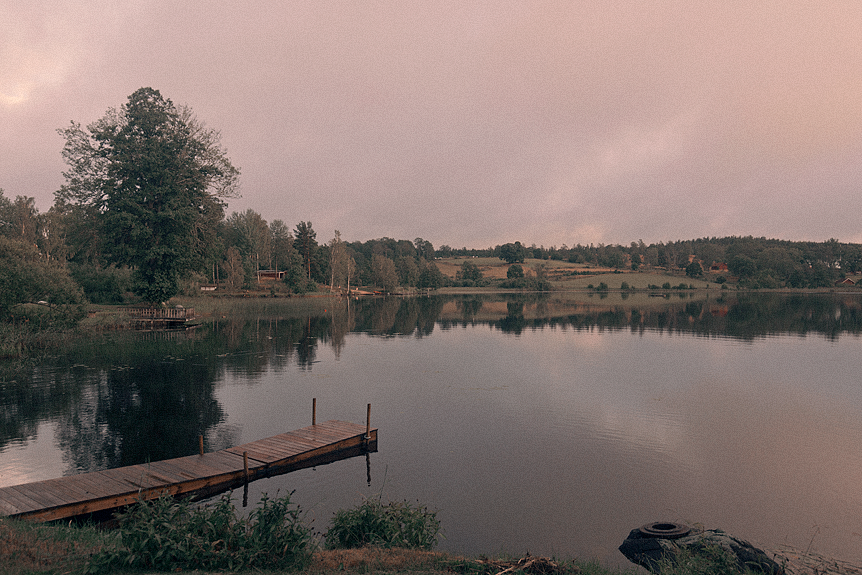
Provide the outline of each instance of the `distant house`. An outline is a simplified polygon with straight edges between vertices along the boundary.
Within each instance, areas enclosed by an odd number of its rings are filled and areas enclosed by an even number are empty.
[[[726,263],[722,262],[714,262],[709,269],[710,272],[729,272],[728,267]]]
[[[852,279],[848,278],[844,278],[844,279],[837,281],[833,284],[837,286],[842,285],[855,285],[855,283]]]
[[[274,281],[283,280],[286,271],[265,270],[261,270],[257,272],[258,277],[258,281]]]

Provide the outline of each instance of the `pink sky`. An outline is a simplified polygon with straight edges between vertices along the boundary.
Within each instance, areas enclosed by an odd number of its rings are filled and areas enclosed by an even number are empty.
[[[228,212],[252,208],[268,220],[311,221],[323,242],[338,228],[345,240],[422,237],[438,245],[485,247],[516,240],[543,245],[646,242],[746,234],[796,240],[862,241],[862,4],[856,1],[804,2],[665,2],[397,1],[393,2],[53,1],[6,0],[0,8],[0,185],[7,197],[34,196],[41,211],[48,210],[62,181],[62,140],[55,130],[74,120],[88,125],[138,88],[151,85],[178,104],[188,104],[206,124],[221,131],[229,156],[241,170],[241,199],[231,201]]]

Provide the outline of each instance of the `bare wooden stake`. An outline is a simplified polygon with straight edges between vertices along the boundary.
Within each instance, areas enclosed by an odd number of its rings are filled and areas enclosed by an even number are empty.
[[[248,456],[247,450],[243,452],[244,472],[246,481],[248,481],[249,477]]]
[[[365,437],[366,439],[370,439],[370,427],[371,407],[371,403],[367,404],[367,417],[366,432]]]
[[[316,398],[313,398],[312,405],[312,425],[316,425]]]
[[[199,452],[201,456],[204,455],[204,448],[203,435],[199,435]]]

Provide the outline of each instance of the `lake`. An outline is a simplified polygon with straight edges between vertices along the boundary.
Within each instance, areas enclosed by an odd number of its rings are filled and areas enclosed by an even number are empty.
[[[339,419],[365,423],[366,404],[372,404],[372,425],[379,429],[379,450],[375,453],[252,483],[248,501],[292,491],[316,529],[324,532],[333,511],[382,494],[383,499],[418,501],[438,511],[445,537],[438,548],[467,554],[524,553],[595,558],[609,565],[629,565],[616,548],[631,529],[651,521],[680,521],[723,529],[769,549],[785,544],[856,562],[862,561],[862,390],[860,383],[862,295],[753,294],[702,290],[656,298],[646,294],[469,295],[404,298],[222,301],[202,326],[186,332],[111,333],[81,341],[33,365],[5,363],[0,374],[0,486],[197,453],[199,433],[209,449],[220,449],[310,425],[312,398],[317,398],[317,420]]]

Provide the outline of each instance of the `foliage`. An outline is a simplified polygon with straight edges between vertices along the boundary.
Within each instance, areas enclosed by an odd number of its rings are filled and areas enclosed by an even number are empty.
[[[518,264],[511,264],[507,270],[507,279],[516,279],[525,277],[524,271],[522,266]]]
[[[366,499],[359,505],[354,508],[336,512],[325,535],[327,548],[356,548],[368,545],[387,547],[401,547],[421,549],[431,549],[436,543],[440,530],[440,524],[435,511],[430,511],[425,507],[412,506],[408,501],[383,504],[379,499]]]
[[[241,258],[244,274],[244,282],[247,286],[256,279],[256,272],[262,269],[268,269],[271,256],[272,241],[269,227],[260,214],[248,208],[245,212],[234,212],[225,221],[229,245],[237,250]]]
[[[372,280],[375,285],[386,291],[390,291],[398,285],[399,279],[394,262],[389,258],[382,255],[375,254],[372,258],[372,271],[373,275]]]
[[[330,289],[331,291],[337,286],[345,285],[348,292],[349,292],[351,282],[355,279],[356,267],[355,261],[348,251],[346,244],[342,239],[339,231],[335,229],[334,237],[329,243],[329,247]]]
[[[299,256],[294,247],[294,242],[289,228],[281,219],[276,219],[269,223],[272,262],[270,265],[271,269],[284,270],[294,264],[299,262]]]
[[[698,278],[703,276],[703,270],[701,264],[695,261],[686,266],[685,272],[688,277],[694,278]]]
[[[318,286],[315,281],[306,277],[302,264],[296,263],[285,270],[283,281],[293,293],[300,295],[316,291]]]
[[[408,256],[402,256],[395,261],[399,277],[400,285],[414,287],[417,285],[420,272],[420,269],[416,259]]]
[[[756,265],[753,259],[744,255],[738,255],[728,262],[728,268],[731,273],[741,278],[748,278],[753,276],[756,271]]]
[[[177,293],[179,275],[187,270],[201,267],[214,243],[216,227],[223,214],[223,198],[234,195],[239,171],[231,165],[219,143],[219,133],[206,129],[186,107],[177,107],[153,88],[141,88],[132,94],[119,110],[112,110],[85,129],[75,123],[59,132],[66,140],[63,156],[70,169],[63,173],[67,181],[56,195],[58,204],[80,206],[99,228],[103,248],[111,262],[132,267],[134,271],[134,289],[145,301],[156,303],[165,301]]]
[[[495,251],[496,256],[510,264],[523,263],[527,255],[526,248],[519,242],[517,241],[513,243],[508,243],[498,247]]]
[[[422,259],[429,260],[433,259],[435,252],[433,245],[430,241],[425,240],[418,236],[414,241],[414,244],[416,251],[417,258]]]
[[[316,233],[312,227],[312,222],[300,221],[297,225],[294,232],[294,246],[301,256],[306,272],[307,279],[312,279],[312,266],[315,253],[318,247],[316,240]]]
[[[528,291],[551,291],[553,287],[551,283],[547,279],[534,277],[519,277],[521,278],[508,279],[503,281],[499,284],[502,289],[518,289]]]
[[[308,566],[313,550],[311,530],[301,522],[299,508],[290,504],[290,495],[272,500],[265,495],[247,519],[238,518],[228,494],[212,507],[194,507],[187,501],[176,502],[170,495],[151,501],[141,501],[119,516],[120,543],[93,556],[87,567],[88,573],[106,573],[121,569],[173,571],[181,569],[292,569]]]
[[[461,268],[456,275],[456,279],[460,280],[466,284],[468,281],[471,285],[475,285],[483,279],[483,275],[477,264],[471,261],[463,261]]]
[[[442,273],[434,262],[426,264],[420,273],[417,282],[417,287],[425,289],[436,289],[444,286],[447,282],[447,278]]]
[[[243,264],[242,256],[239,250],[236,246],[231,245],[225,252],[225,258],[221,267],[224,273],[227,286],[229,290],[236,290],[241,288],[245,282],[245,270]]]
[[[7,320],[17,317],[25,317],[32,312],[31,308],[20,307],[24,304],[35,304],[40,306],[39,318],[43,325],[73,324],[83,316],[83,293],[71,278],[65,263],[53,263],[40,256],[35,247],[18,240],[12,240],[0,235],[0,319]]]
[[[126,302],[126,293],[131,291],[132,284],[131,277],[131,271],[127,268],[118,268],[114,266],[103,267],[90,263],[69,263],[69,269],[72,277],[83,290],[84,294],[91,303],[98,304],[121,304]]]

